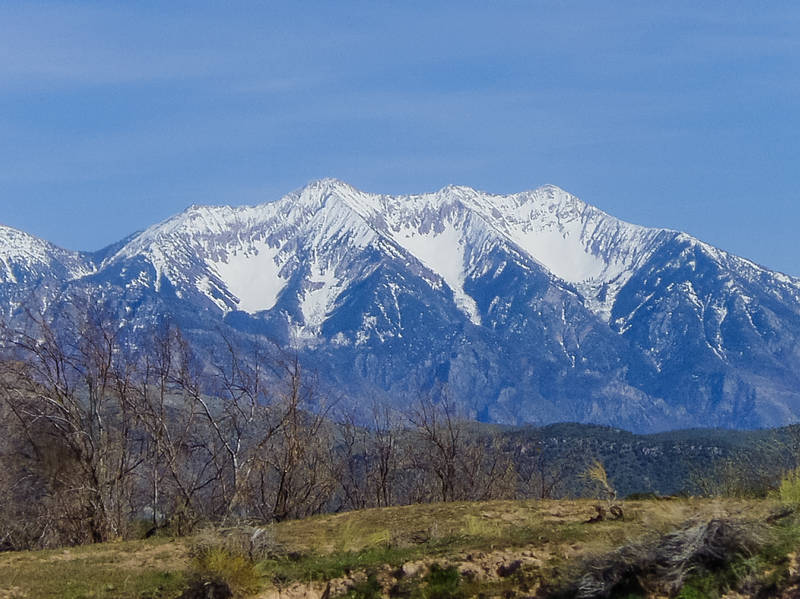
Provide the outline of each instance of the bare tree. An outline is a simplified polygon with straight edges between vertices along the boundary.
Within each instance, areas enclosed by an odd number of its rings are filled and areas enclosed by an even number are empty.
[[[259,443],[255,454],[258,467],[257,497],[264,510],[269,510],[269,517],[277,521],[319,513],[331,499],[336,488],[337,482],[330,461],[334,440],[332,426],[327,417],[329,407],[319,403],[315,395],[316,385],[313,378],[305,374],[296,355],[281,363],[283,378],[276,401],[271,407],[277,425],[274,434]]]
[[[41,500],[45,491],[45,482],[40,472],[40,462],[42,455],[37,451],[38,446],[30,436],[28,430],[22,426],[20,418],[14,414],[14,405],[6,401],[6,397],[4,393],[0,403],[0,420],[3,424],[3,435],[0,435],[0,551],[37,548],[52,545],[53,528],[51,517]],[[3,369],[4,377],[0,384],[0,388],[7,389],[7,369]]]
[[[141,457],[131,450],[132,416],[127,398],[130,372],[120,345],[118,331],[102,310],[88,304],[81,310],[61,316],[72,321],[67,334],[61,334],[41,316],[30,314],[26,329],[5,330],[6,349],[13,352],[5,361],[3,399],[23,429],[41,464],[47,464],[47,458],[54,460],[53,468],[45,473],[51,477],[49,483],[50,501],[57,503],[62,519],[70,520],[92,541],[106,540],[122,534],[134,508],[130,503],[133,473],[141,462]]]
[[[369,459],[370,431],[361,423],[357,421],[352,410],[348,410],[339,417],[339,430],[340,442],[332,448],[331,462],[334,466],[335,476],[339,482],[342,493],[342,508],[349,510],[356,510],[365,508],[370,506],[370,499],[367,487],[367,480],[369,467]]]
[[[341,441],[341,445],[336,448],[338,453],[332,456],[332,463],[339,464],[335,475],[342,487],[344,507],[348,509],[362,509],[368,507],[382,507],[395,504],[395,487],[400,457],[399,443],[400,421],[398,415],[386,404],[373,399],[369,421],[363,423],[356,420],[353,409],[348,410],[338,419]]]
[[[199,375],[192,370],[193,359],[187,342],[176,327],[163,324],[151,337],[140,356],[137,375],[131,396],[142,442],[140,449],[145,457],[146,467],[140,470],[150,512],[152,532],[168,524],[180,533],[190,530],[196,522],[213,517],[220,509],[209,499],[220,495],[213,489],[220,476],[217,466],[218,460],[212,448],[206,416],[187,389],[197,390]]]
[[[567,491],[568,484],[576,478],[583,461],[575,448],[570,450],[548,451],[545,442],[540,438],[536,438],[529,442],[523,441],[516,445],[514,452],[514,461],[517,469],[519,486],[518,493],[522,498],[553,499],[563,496]]]
[[[512,497],[515,492],[515,474],[512,461],[503,453],[493,437],[482,437],[471,432],[465,418],[460,417],[454,405],[445,394],[439,402],[428,399],[419,400],[408,416],[416,438],[415,466],[417,470],[427,474],[435,489],[428,497],[442,501],[488,499],[498,497]],[[418,481],[426,486],[417,489],[417,500],[426,500],[424,488],[431,485],[423,478]]]
[[[329,501],[336,486],[332,457],[333,434],[326,407],[318,401],[314,379],[303,371],[297,355],[288,357],[273,348],[252,344],[247,352],[242,351],[242,342],[223,337],[224,353],[216,359],[210,374],[199,379],[188,378],[182,381],[182,388],[203,425],[202,442],[215,474],[211,485],[218,491],[213,498],[220,505],[215,517],[278,520],[318,513]]]
[[[394,411],[384,403],[373,402],[371,423],[372,427],[372,433],[369,446],[370,466],[367,472],[367,486],[370,494],[374,500],[374,506],[383,507],[391,505],[395,502],[394,486],[400,459],[398,450],[399,436],[399,419]]]
[[[418,470],[432,474],[436,481],[437,489],[432,496],[441,501],[451,501],[456,499],[457,492],[458,460],[464,444],[464,431],[455,414],[455,407],[445,398],[438,404],[429,398],[421,399],[413,408],[408,417],[419,441],[419,451],[416,455],[416,466]]]

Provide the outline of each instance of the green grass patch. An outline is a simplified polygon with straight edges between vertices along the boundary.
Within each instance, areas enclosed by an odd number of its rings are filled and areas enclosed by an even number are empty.
[[[382,586],[378,581],[374,573],[368,575],[366,580],[356,583],[343,595],[340,596],[347,599],[380,599],[382,596]]]
[[[57,550],[0,554],[0,596],[46,599],[164,599],[176,597],[185,586],[185,562],[183,558],[183,546],[174,541],[153,540],[103,544]]]
[[[785,503],[796,507],[800,507],[800,467],[788,471],[782,478],[778,490],[778,495],[781,501]]]
[[[466,592],[462,587],[461,576],[455,567],[445,567],[436,563],[432,564],[429,572],[423,579],[423,583],[413,597],[421,599],[461,599],[467,597]]]
[[[297,581],[307,582],[312,581],[323,581],[346,576],[353,572],[371,570],[383,565],[398,566],[408,561],[428,554],[426,548],[401,548],[378,546],[355,551],[339,552],[324,554],[316,553],[284,556],[280,558],[266,560],[261,563],[261,569],[265,576],[277,583],[283,583]]]
[[[41,599],[129,599],[159,599],[176,597],[185,586],[186,579],[184,572],[168,571],[153,571],[131,568],[100,567],[87,561],[64,564],[48,564],[45,568],[40,564],[22,565],[12,573],[0,567],[0,595],[4,591],[10,593],[12,598],[16,589],[20,597],[35,597]]]

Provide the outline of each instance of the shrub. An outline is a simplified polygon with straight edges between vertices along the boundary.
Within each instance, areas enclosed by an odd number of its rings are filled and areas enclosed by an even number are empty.
[[[240,528],[221,531],[206,531],[198,536],[191,548],[192,570],[190,581],[190,588],[218,589],[213,597],[242,597],[256,592],[260,586],[260,575],[256,563],[266,557],[275,547],[274,539],[269,529],[251,528]],[[226,594],[226,588],[230,594]]]
[[[600,460],[595,459],[589,467],[583,474],[583,478],[596,488],[601,498],[606,500],[610,506],[616,501],[617,495],[617,491],[611,484],[608,478],[607,473],[603,464]]]
[[[727,569],[736,561],[751,555],[764,544],[756,528],[746,523],[722,519],[713,519],[704,523],[688,525],[684,528],[662,536],[624,546],[608,554],[591,558],[577,568],[576,576],[556,596],[585,599],[642,594],[644,589],[671,596],[680,591],[690,577],[695,576],[690,589],[683,596],[692,598],[691,591],[704,592],[701,587],[708,585],[712,579],[704,579],[705,574],[711,574],[714,581],[721,582],[712,576]]]
[[[800,466],[786,473],[782,478],[778,490],[779,498],[785,503],[795,506],[800,506]]]
[[[350,599],[380,599],[382,596],[382,588],[374,573],[371,573],[365,580],[355,583],[351,586],[343,597]]]
[[[276,540],[273,528],[265,527],[242,526],[238,527],[219,529],[207,529],[200,532],[195,538],[192,547],[193,554],[200,554],[208,548],[222,548],[232,555],[242,555],[255,563],[283,553],[283,549]]]
[[[444,567],[436,563],[432,564],[428,573],[424,578],[425,585],[420,589],[420,593],[413,596],[423,599],[459,599],[466,596],[461,587],[461,578],[460,574],[454,566]]]

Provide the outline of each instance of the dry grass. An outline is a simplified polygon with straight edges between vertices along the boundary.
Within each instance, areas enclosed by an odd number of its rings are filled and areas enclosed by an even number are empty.
[[[619,587],[635,585],[641,591],[647,590],[650,594],[673,596],[682,589],[689,575],[706,567],[723,568],[739,558],[752,556],[763,543],[758,533],[758,525],[725,519],[712,519],[705,522],[691,525],[659,537],[624,545],[610,553],[587,561],[581,567],[584,573],[575,579],[566,589],[565,596],[587,599],[614,596]]]
[[[12,552],[0,554],[0,598],[6,599],[107,598],[174,597],[183,584],[188,561],[186,544],[182,540],[152,539],[154,540],[123,542],[36,552]]]
[[[289,551],[324,553],[364,549],[387,537],[397,544],[414,544],[423,539],[465,536],[491,541],[507,539],[511,531],[529,528],[557,529],[560,525],[581,524],[595,514],[594,502],[585,500],[567,500],[537,501],[518,501],[461,502],[417,505],[365,510],[282,523],[275,526],[275,539]],[[599,523],[591,529],[593,537],[599,530],[610,532],[618,529],[633,534],[646,531],[665,531],[691,518],[740,517],[765,517],[775,505],[769,501],[710,499],[678,499],[657,501],[633,501],[625,503],[626,521],[621,523]]]
[[[265,560],[263,586],[269,587],[275,579],[286,585],[292,581],[322,580],[343,571],[367,570],[385,564],[399,565],[415,560],[439,560],[459,563],[479,551],[487,556],[531,553],[542,572],[571,560],[601,554],[651,534],[662,534],[676,529],[688,521],[721,518],[763,520],[777,503],[767,500],[678,499],[624,502],[626,520],[585,524],[595,513],[593,501],[501,501],[415,505],[322,516],[277,524],[271,527],[275,545],[288,557]],[[188,552],[193,539],[174,540],[154,539],[51,551],[0,554],[0,599],[20,598],[137,597],[176,597],[190,566]]]

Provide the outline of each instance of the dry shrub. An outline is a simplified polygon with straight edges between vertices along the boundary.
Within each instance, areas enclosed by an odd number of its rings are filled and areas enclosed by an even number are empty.
[[[604,465],[600,460],[594,459],[584,474],[583,477],[598,488],[602,498],[604,498],[610,503],[616,500],[617,495],[616,491],[609,481]]]
[[[224,589],[228,589],[232,597],[244,597],[256,592],[259,588],[260,577],[255,564],[243,555],[235,555],[220,547],[207,548],[200,553],[193,556],[194,571],[191,580],[195,583],[200,583],[205,587],[213,586],[220,589],[220,596],[224,596]]]
[[[580,574],[563,591],[564,595],[584,599],[608,597],[627,589],[672,595],[681,588],[690,574],[702,570],[713,571],[724,567],[739,557],[750,555],[763,543],[754,525],[725,519],[713,519],[704,523],[689,525],[679,530],[648,541],[626,545],[609,554],[585,562],[579,570]]]
[[[501,526],[499,528],[496,520],[468,514],[464,519],[464,525],[462,529],[462,533],[468,536],[473,537],[490,538],[498,536],[504,532]]]
[[[241,526],[221,529],[205,529],[195,536],[192,548],[193,554],[199,554],[211,548],[220,548],[232,555],[237,555],[245,557],[251,561],[258,562],[281,553],[283,549],[276,540],[274,530],[270,527]]]
[[[239,527],[222,530],[206,530],[196,536],[190,552],[192,559],[192,571],[188,592],[212,592],[214,597],[245,597],[259,590],[261,577],[258,568],[258,562],[274,554],[278,549],[273,532],[270,528],[250,527]],[[185,599],[195,596],[184,594]]]

